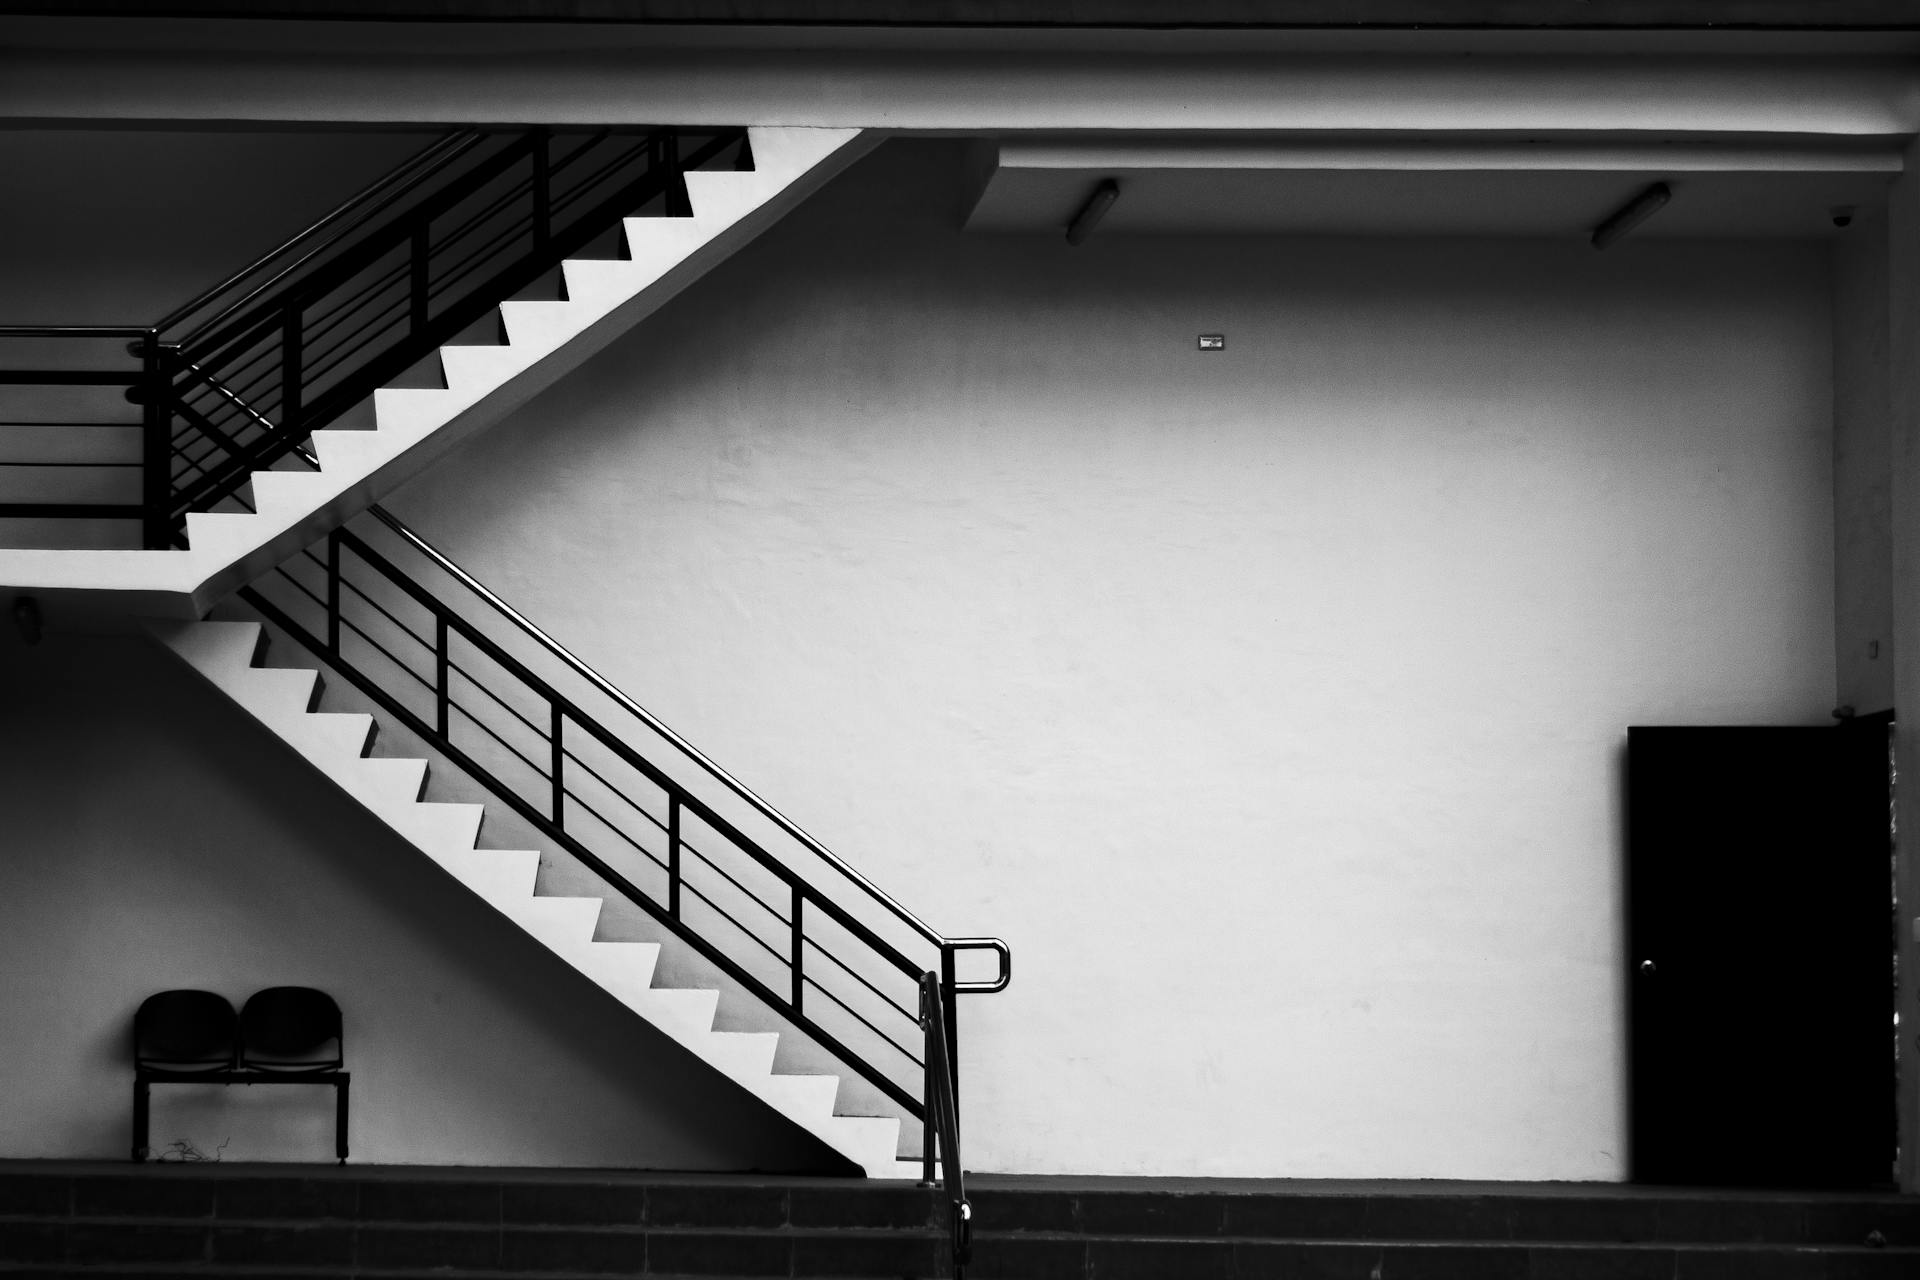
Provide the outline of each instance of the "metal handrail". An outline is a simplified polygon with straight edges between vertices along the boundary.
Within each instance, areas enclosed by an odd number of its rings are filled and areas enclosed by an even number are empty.
[[[69,325],[40,326],[30,325],[0,325],[0,337],[144,337],[153,331],[153,326],[103,326]]]
[[[961,984],[959,990],[984,993],[1004,989],[1010,978],[1010,953],[1002,940],[991,938],[949,938],[939,933],[804,829],[535,624],[389,512],[376,504],[367,508],[371,514],[586,681],[680,751],[704,771],[820,859],[860,887],[928,941],[942,947],[963,950],[992,949],[1003,958],[995,983]]]
[[[283,565],[275,572],[325,611],[324,639],[249,585],[238,595],[318,656],[398,720],[424,738],[612,888],[650,914],[904,1108],[908,1114],[923,1120],[927,1085],[916,1095],[802,1008],[805,983],[832,997],[817,979],[806,979],[801,959],[807,944],[878,992],[815,938],[805,938],[802,921],[817,911],[895,971],[918,979],[925,971],[835,901],[753,841],[440,598],[350,531],[336,527],[328,537],[326,558],[301,553],[326,572],[324,597],[301,585]],[[685,883],[680,851],[689,852],[709,866],[718,865],[680,836],[679,812],[690,813],[743,854],[777,877],[792,895],[792,912],[781,920],[792,930],[792,992],[785,995],[684,920],[678,886]],[[565,802],[581,798],[561,784],[564,759],[563,731],[570,726],[588,736],[667,794],[669,809],[664,829],[669,839],[667,861],[668,887],[665,899],[641,889],[564,821]],[[550,800],[531,797],[448,737],[453,709],[449,641],[457,633],[507,675],[548,703],[551,728],[546,742],[553,753]],[[345,579],[346,551],[435,617],[433,640],[408,632],[435,651],[435,720],[425,719],[346,655],[342,645],[348,631],[370,641],[372,637],[344,615],[347,591],[371,602],[364,590]],[[884,1042],[904,1053],[905,1047],[835,997]],[[951,983],[940,995],[949,1024],[953,1019]],[[951,971],[951,948],[941,950],[941,971]],[[373,640],[373,647],[392,661],[394,656]],[[375,603],[375,610],[395,623],[393,615]],[[925,1077],[925,1060],[913,1059]],[[949,1058],[946,1084],[953,1087]]]
[[[352,222],[337,228],[327,241],[316,246],[210,318],[199,322],[202,328],[220,321],[304,264],[347,231],[433,175],[479,141],[481,131],[468,129],[446,134],[334,208],[313,223],[229,277],[168,314],[155,325],[155,329],[169,329],[212,302],[222,294],[351,213],[355,215]],[[401,184],[382,194],[391,184]]]

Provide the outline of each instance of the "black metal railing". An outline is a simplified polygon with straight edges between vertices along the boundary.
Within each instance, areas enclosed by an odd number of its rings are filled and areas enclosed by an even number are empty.
[[[927,1090],[924,1102],[925,1126],[937,1139],[924,1143],[922,1185],[931,1186],[935,1183],[935,1147],[937,1142],[941,1178],[949,1208],[949,1237],[953,1280],[964,1280],[965,1269],[972,1259],[971,1206],[965,1191],[958,1122],[957,1093],[950,1082],[957,1078],[941,983],[938,975],[928,972],[920,979],[920,1019],[924,1034]]]
[[[139,519],[143,547],[174,546],[187,513],[229,507],[252,473],[272,466],[321,429],[552,269],[633,215],[688,216],[687,171],[705,167],[752,167],[744,129],[517,129],[467,128],[448,134],[265,256],[152,325],[90,330],[0,329],[0,423],[10,420],[83,372],[125,374],[111,385],[139,406],[139,453],[110,460],[114,468],[138,461],[138,497],[115,490],[113,499],[0,502],[0,515]],[[46,343],[117,337],[126,371],[48,358]],[[82,466],[77,436],[52,447],[31,439],[0,455],[0,466],[37,466],[48,448]]]
[[[161,351],[150,330],[131,327],[75,326],[0,326],[0,519],[75,520],[146,523],[155,507],[146,458],[165,451],[165,437],[151,398],[140,393],[162,381]],[[150,546],[155,530],[143,528],[143,542]],[[109,536],[107,544],[127,540]]]
[[[958,1096],[957,1063],[951,1051],[958,993],[1001,991],[1010,979],[1010,952],[998,938],[949,938],[937,932],[387,512],[374,506],[363,533],[341,528],[240,593],[249,605],[315,653],[394,718],[476,779],[525,821],[859,1074],[921,1127],[925,1159],[943,1142],[928,1106]],[[962,980],[959,958],[976,950],[996,956],[991,978]],[[927,1049],[926,1001],[939,1005],[939,1052]],[[718,787],[687,783],[688,767]]]

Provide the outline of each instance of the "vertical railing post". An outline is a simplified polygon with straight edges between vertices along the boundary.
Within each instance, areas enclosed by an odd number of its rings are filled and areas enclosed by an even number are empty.
[[[935,1073],[938,1069],[938,1057],[935,1050],[927,987],[924,980],[919,983],[919,1012],[923,1035],[923,1138],[921,1187],[931,1188],[935,1183],[935,1168],[936,1108]]]
[[[790,961],[792,978],[791,1002],[793,1010],[797,1013],[803,1009],[803,909],[804,899],[800,885],[796,880],[791,887],[791,916],[792,932]]]
[[[282,439],[295,440],[300,438],[298,427],[302,414],[302,394],[303,360],[300,306],[290,300],[284,308],[282,326],[282,388],[280,422]]]
[[[950,1096],[956,1125],[959,1118],[958,1083],[959,1058],[957,1040],[956,953],[950,945],[942,945],[941,951],[940,998],[942,1007],[945,1036],[945,1049],[950,1081]]]
[[[562,733],[564,720],[561,706],[558,701],[551,702],[550,733],[552,750],[551,755],[551,804],[552,820],[556,829],[564,830],[564,794],[563,767],[564,751]]]
[[[551,232],[551,132],[544,128],[535,130],[532,160],[533,242],[536,253],[544,251],[549,243]]]
[[[409,267],[409,307],[410,335],[417,338],[425,331],[428,323],[428,257],[430,250],[427,222],[422,221],[410,236]]]
[[[340,655],[341,559],[341,532],[336,528],[329,533],[327,541],[326,616],[326,640],[328,651],[337,661]]]
[[[163,550],[170,546],[171,534],[169,505],[172,469],[171,411],[169,400],[172,374],[162,368],[157,330],[149,329],[140,340],[143,450],[142,489],[143,522],[142,539],[144,549]]]
[[[678,792],[668,794],[668,905],[670,918],[677,921],[680,917],[681,871],[681,803]]]
[[[437,730],[442,740],[450,740],[450,662],[449,629],[446,616],[436,614],[435,641],[436,675],[436,718]]]

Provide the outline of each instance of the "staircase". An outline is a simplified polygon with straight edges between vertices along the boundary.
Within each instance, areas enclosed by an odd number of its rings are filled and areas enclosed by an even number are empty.
[[[624,258],[562,261],[563,299],[509,300],[497,306],[498,345],[441,344],[436,361],[444,387],[385,387],[372,394],[370,422],[352,410],[365,399],[311,348],[327,336],[301,330],[302,318],[321,307],[320,285],[280,292],[204,322],[183,345],[160,347],[165,322],[150,333],[158,352],[146,396],[163,396],[177,421],[150,433],[146,461],[152,522],[184,522],[184,547],[151,538],[149,550],[0,549],[0,587],[35,596],[42,608],[96,619],[110,614],[197,617],[244,582],[265,572],[560,378],[745,244],[873,144],[858,129],[752,128],[745,132],[751,169],[685,169],[683,216],[626,217],[619,222]],[[414,233],[350,243],[331,287],[362,307],[368,295],[383,308],[368,324],[395,325],[410,306],[415,334],[470,330],[468,317],[443,306],[434,252],[502,204],[492,193],[512,173],[495,163],[457,192],[466,202],[492,201],[451,231],[432,230],[466,207],[448,198],[427,209]],[[364,361],[378,371],[397,372],[418,357],[392,342]],[[270,469],[298,442],[309,437],[318,471]],[[536,272],[538,257],[523,257],[493,279],[510,293]],[[541,164],[518,185],[519,199],[547,193],[553,165]],[[559,219],[548,200],[528,215],[539,233]],[[219,502],[251,481],[252,503]],[[44,345],[60,335],[50,330],[17,330]],[[254,378],[243,397],[230,384],[243,376]],[[584,222],[576,240],[587,241],[595,227]],[[164,464],[172,469],[171,486],[155,470]],[[392,287],[392,301],[369,290]],[[254,274],[279,268],[270,258]],[[526,157],[547,155],[528,144]],[[187,471],[181,456],[205,473]]]
[[[476,848],[484,813],[482,805],[423,801],[428,761],[369,757],[375,724],[371,715],[317,712],[318,671],[260,666],[264,635],[258,622],[155,622],[149,625],[159,641],[352,798],[459,882],[638,1015],[873,1177],[917,1177],[919,1165],[897,1161],[899,1119],[837,1115],[833,1109],[841,1081],[835,1075],[791,1075],[772,1072],[778,1034],[714,1031],[718,990],[660,989],[652,985],[660,944],[595,941],[601,898],[535,896],[540,851]]]

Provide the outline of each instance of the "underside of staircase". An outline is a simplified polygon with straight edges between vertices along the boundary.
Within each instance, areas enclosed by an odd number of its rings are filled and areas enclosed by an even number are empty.
[[[751,127],[748,132],[754,168],[743,171],[689,171],[685,175],[692,216],[624,218],[625,259],[567,259],[561,267],[565,298],[557,301],[505,301],[499,307],[501,345],[445,345],[437,352],[444,388],[382,388],[372,398],[372,426],[347,421],[311,434],[319,470],[257,470],[251,475],[255,512],[197,512],[186,515],[187,548],[174,550],[91,550],[0,549],[0,587],[35,596],[42,609],[68,623],[97,626],[140,616],[195,618],[238,587],[289,557],[425,468],[474,433],[497,422],[640,321],[776,221],[873,144],[871,135],[853,129]]]
[[[715,1030],[718,990],[655,987],[661,943],[598,941],[595,936],[603,904],[598,896],[542,896],[535,892],[541,852],[476,847],[485,810],[480,804],[424,801],[428,761],[371,757],[375,720],[368,714],[318,711],[319,673],[311,669],[260,666],[266,635],[257,622],[155,620],[148,627],[161,643],[342,790],[459,883],[633,1012],[788,1120],[818,1138],[869,1177],[917,1177],[921,1166],[896,1159],[902,1124],[897,1116],[837,1115],[842,1079],[836,1074],[788,1074],[773,1070],[780,1032]]]

